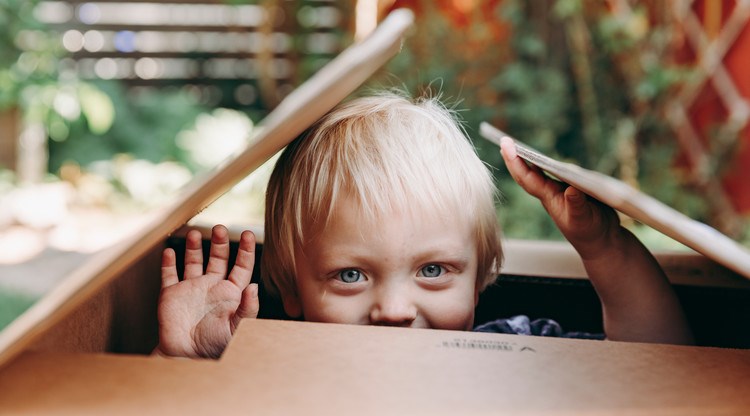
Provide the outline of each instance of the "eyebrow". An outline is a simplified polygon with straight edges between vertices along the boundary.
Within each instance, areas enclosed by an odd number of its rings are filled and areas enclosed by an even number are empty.
[[[431,261],[440,262],[465,266],[469,264],[471,260],[470,256],[467,255],[467,249],[462,245],[454,245],[436,244],[420,248],[411,258],[414,262],[427,263]]]
[[[435,250],[431,251],[422,252],[414,256],[415,261],[429,263],[430,261],[441,262],[458,265],[464,267],[469,264],[471,259],[466,255],[462,253],[453,253],[440,250]]]
[[[425,250],[420,251],[409,257],[412,262],[417,263],[439,262],[464,266],[470,264],[471,258],[465,254],[463,249],[430,248]],[[352,263],[365,264],[375,262],[383,262],[382,258],[372,255],[368,251],[352,253],[345,250],[349,247],[344,247],[343,250],[327,250],[323,251],[317,256],[316,263],[322,265],[331,266],[334,264],[341,264]]]

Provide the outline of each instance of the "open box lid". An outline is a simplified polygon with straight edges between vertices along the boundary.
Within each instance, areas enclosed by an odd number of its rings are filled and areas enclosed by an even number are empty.
[[[244,320],[220,361],[96,354],[73,354],[26,352],[0,373],[0,407],[10,414],[106,415],[231,414],[407,414],[590,414],[635,415],[748,414],[750,403],[750,351],[617,342],[608,342],[455,331],[262,320]]]
[[[555,160],[514,139],[520,157],[564,182],[569,184],[626,215],[655,229],[743,276],[750,279],[750,251],[733,240],[711,227],[688,217],[648,195],[635,189],[623,182],[598,172],[585,169],[576,165]],[[486,122],[480,125],[480,134],[499,146],[501,139],[507,135]]]

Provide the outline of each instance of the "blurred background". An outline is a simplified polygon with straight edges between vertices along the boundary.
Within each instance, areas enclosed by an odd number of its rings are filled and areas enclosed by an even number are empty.
[[[390,10],[405,6],[415,11],[417,23],[402,52],[364,86],[359,93],[395,86],[415,94],[437,94],[459,114],[482,159],[493,168],[502,193],[497,212],[507,238],[562,239],[540,205],[511,181],[495,147],[478,137],[479,122],[488,121],[547,154],[619,178],[693,218],[712,226],[750,247],[750,105],[750,0],[536,0],[406,0],[310,1],[266,0],[72,1],[0,0],[0,329],[92,253],[116,243],[144,223],[145,216],[159,208],[196,175],[211,169],[246,144],[254,127],[285,96],[346,47],[367,35]],[[200,221],[244,226],[262,224],[264,188],[273,159],[202,213]],[[652,229],[626,221],[651,249],[685,249]]]

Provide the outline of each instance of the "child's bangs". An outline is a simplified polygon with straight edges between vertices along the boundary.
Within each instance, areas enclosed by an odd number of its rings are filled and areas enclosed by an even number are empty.
[[[326,166],[315,170],[311,179],[312,186],[308,195],[311,200],[312,214],[326,223],[334,213],[336,200],[345,196],[352,197],[361,205],[364,220],[380,220],[395,212],[409,212],[413,215],[423,216],[428,214],[442,216],[466,215],[469,220],[476,218],[478,207],[491,201],[494,188],[484,166],[478,161],[470,144],[455,125],[446,110],[425,109],[410,104],[401,108],[397,105],[357,117],[350,117],[320,133],[327,136],[320,141],[327,143],[327,160],[318,166]]]

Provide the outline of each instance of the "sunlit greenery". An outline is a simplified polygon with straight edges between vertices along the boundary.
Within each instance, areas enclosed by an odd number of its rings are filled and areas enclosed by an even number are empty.
[[[24,87],[36,83],[44,83],[56,78],[57,70],[57,62],[56,58],[60,48],[56,39],[44,32],[42,26],[33,18],[33,9],[39,1],[33,0],[0,0],[0,110],[16,105],[20,94]]]
[[[114,113],[111,127],[105,132],[92,128],[88,118],[80,117],[66,123],[69,132],[60,138],[52,138],[49,143],[50,155],[49,167],[52,172],[57,172],[65,162],[74,162],[84,167],[95,161],[107,160],[116,155],[126,153],[135,158],[158,162],[165,160],[173,160],[184,162],[185,156],[183,151],[177,144],[175,139],[180,132],[191,127],[198,115],[208,111],[191,96],[181,90],[153,90],[140,93],[128,93],[122,85],[112,81],[95,83],[96,90],[105,95],[100,101],[111,101]]]

